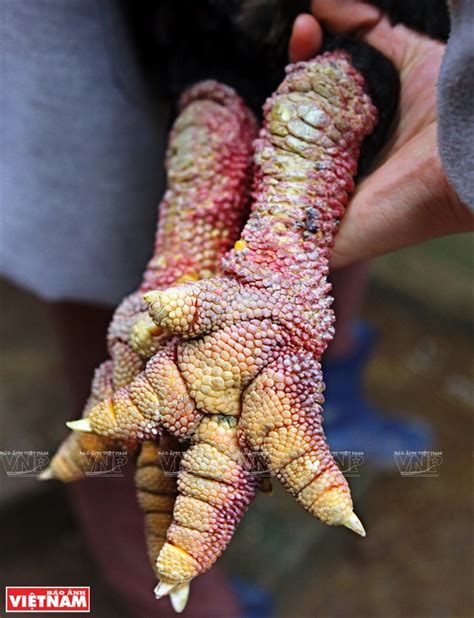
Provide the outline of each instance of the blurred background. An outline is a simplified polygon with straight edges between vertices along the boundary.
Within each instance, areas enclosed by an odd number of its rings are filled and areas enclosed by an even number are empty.
[[[433,241],[374,261],[370,288],[362,316],[377,329],[380,337],[365,378],[370,399],[388,412],[402,410],[430,421],[436,433],[436,458],[428,465],[410,466],[394,459],[393,468],[377,475],[361,461],[352,471],[351,483],[358,512],[368,531],[363,540],[346,530],[323,527],[276,486],[273,495],[260,494],[241,525],[221,563],[232,576],[256,582],[274,598],[274,617],[347,617],[465,617],[473,615],[472,582],[473,521],[472,482],[473,465],[472,410],[474,383],[472,344],[473,326],[472,296],[473,240],[466,235]],[[1,496],[1,581],[9,584],[50,585],[72,584],[93,586],[93,616],[125,618],[128,614],[113,597],[92,559],[66,499],[66,490],[59,484],[39,483],[35,477],[8,476],[5,464],[0,470]],[[34,451],[52,455],[67,432],[63,422],[71,416],[56,340],[43,304],[4,281],[0,286],[1,308],[1,411],[0,451]],[[115,484],[121,480],[113,477],[107,481]]]

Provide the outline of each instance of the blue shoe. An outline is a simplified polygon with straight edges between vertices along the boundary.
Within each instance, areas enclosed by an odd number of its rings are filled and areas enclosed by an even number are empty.
[[[273,603],[269,594],[261,588],[242,579],[238,578],[232,578],[231,582],[232,586],[235,591],[242,606],[243,610],[242,618],[271,618],[273,611]]]
[[[326,385],[325,398],[324,430],[332,451],[353,451],[362,452],[363,462],[373,466],[386,469],[395,467],[394,452],[399,451],[422,451],[429,450],[434,441],[433,431],[427,423],[417,419],[409,419],[402,417],[389,416],[371,406],[364,395],[362,385],[362,374],[366,366],[375,338],[374,331],[364,324],[358,324],[356,328],[357,347],[350,357],[342,360],[323,362],[324,381]]]

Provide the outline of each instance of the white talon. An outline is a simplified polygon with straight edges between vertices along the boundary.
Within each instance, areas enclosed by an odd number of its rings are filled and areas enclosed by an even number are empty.
[[[364,527],[361,522],[355,513],[351,512],[350,516],[343,522],[343,525],[357,534],[365,538],[366,534]]]
[[[75,421],[71,421],[66,423],[67,427],[73,430],[74,431],[79,431],[92,433],[92,429],[91,427],[90,420],[87,418],[83,418]]]
[[[189,582],[185,582],[178,585],[170,591],[170,598],[172,605],[174,609],[177,613],[181,613],[185,608],[188,600],[190,588]]]
[[[172,584],[163,582],[159,582],[155,588],[154,592],[155,594],[156,599],[159,599],[165,596],[170,593],[171,589],[174,588],[175,584]]]

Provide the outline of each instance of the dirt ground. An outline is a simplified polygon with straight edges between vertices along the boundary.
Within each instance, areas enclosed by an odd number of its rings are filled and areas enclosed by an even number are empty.
[[[466,318],[466,309],[453,319],[453,297],[441,305],[408,295],[394,285],[380,287],[380,271],[375,278],[364,308],[364,317],[379,330],[379,342],[367,373],[367,389],[372,400],[384,410],[421,417],[432,422],[437,438],[438,457],[431,468],[432,476],[419,475],[402,476],[394,460],[393,469],[379,477],[362,465],[359,477],[349,479],[354,491],[357,511],[367,528],[367,538],[361,539],[344,530],[324,528],[294,504],[282,491],[276,489],[273,496],[260,495],[242,524],[223,562],[230,573],[256,581],[273,595],[277,618],[405,618],[439,618],[473,616],[472,580],[473,530],[472,477],[473,473],[472,410],[474,380],[472,348],[472,326]],[[9,585],[79,583],[93,581],[95,618],[125,618],[125,612],[113,598],[92,562],[60,487],[37,483],[35,478],[10,478],[0,469],[2,551],[0,561],[0,581]],[[2,307],[0,330],[3,351],[0,369],[2,423],[0,433],[0,451],[15,449],[52,452],[65,433],[61,420],[68,405],[56,348],[44,308],[34,298],[4,283],[0,288]]]

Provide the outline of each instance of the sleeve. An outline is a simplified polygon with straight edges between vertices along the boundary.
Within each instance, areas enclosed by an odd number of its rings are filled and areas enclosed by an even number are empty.
[[[463,201],[474,211],[474,97],[474,4],[469,0],[451,0],[451,32],[440,71],[438,87],[438,143],[440,155],[447,178],[462,201]]]

